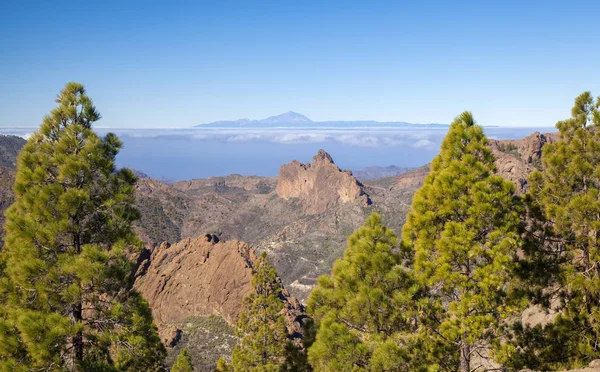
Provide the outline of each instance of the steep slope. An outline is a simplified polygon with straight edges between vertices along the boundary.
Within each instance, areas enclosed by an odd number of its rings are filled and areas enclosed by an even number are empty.
[[[553,143],[557,138],[557,133],[545,134],[534,132],[534,133],[522,139],[516,140],[490,140],[490,146],[496,159],[496,163],[497,173],[515,184],[519,193],[524,193],[527,189],[527,175],[536,169],[541,169],[541,158],[543,146],[547,143]]]
[[[396,176],[360,182],[349,172],[340,170],[326,151],[319,151],[310,164],[303,164],[296,161],[283,165],[278,178],[230,176],[178,182],[168,185],[152,180],[140,180],[138,188],[138,203],[143,212],[138,231],[148,244],[157,244],[163,240],[175,241],[203,233],[214,234],[225,240],[233,239],[247,242],[259,250],[268,252],[285,285],[293,295],[301,299],[305,299],[319,275],[330,271],[332,263],[342,255],[348,235],[361,225],[366,217],[373,211],[379,212],[388,226],[400,232],[414,192],[422,183],[429,171],[428,165]],[[521,140],[500,141],[490,140],[490,146],[497,158],[496,166],[499,173],[516,184],[519,192],[525,192],[527,175],[539,165],[539,158],[543,145],[554,140],[554,135],[535,133]]]
[[[14,195],[12,189],[14,181],[17,156],[23,146],[26,142],[23,138],[9,135],[0,135],[0,231],[0,250],[3,245],[4,232],[3,228],[5,220],[4,211],[14,202]]]
[[[21,149],[26,142],[23,138],[15,136],[9,135],[0,135],[0,166],[13,169],[16,168],[16,158]]]
[[[341,171],[335,164],[330,155],[323,150],[319,150],[312,160],[312,164],[303,164],[296,161],[281,166],[277,180],[277,195],[286,200],[293,198],[298,199],[306,214],[317,214],[322,213],[333,207],[349,202],[358,201],[367,207],[371,202],[361,183],[353,177],[351,171]]]
[[[190,346],[195,350],[205,350],[194,355],[203,367],[199,370],[211,370],[220,356],[230,357],[233,346],[238,342],[231,331],[241,312],[243,299],[254,290],[251,284],[253,273],[252,268],[256,259],[255,250],[246,244],[238,241],[221,242],[213,234],[185,239],[173,245],[166,243],[145,252],[140,258],[134,287],[145,297],[151,308],[162,339],[170,348],[171,358],[182,347]],[[303,322],[306,317],[303,307],[284,290],[281,298],[285,305],[282,314],[286,320],[289,333],[298,340],[302,333]],[[212,337],[205,337],[207,332],[223,339],[215,344]],[[218,318],[224,319],[227,324],[223,324]],[[213,348],[207,351],[209,343]]]
[[[524,193],[527,189],[527,176],[534,170],[541,169],[541,159],[542,149],[545,144],[557,141],[557,133],[542,134],[538,132],[534,133],[522,139],[514,140],[490,140],[489,145],[496,159],[496,173],[500,175],[514,183],[519,193]],[[396,177],[391,189],[400,189],[416,185],[421,185],[429,172],[429,166],[425,166],[413,170]]]
[[[372,166],[353,171],[353,175],[359,180],[368,180],[381,178],[398,176],[411,170],[413,168],[402,167],[398,167],[394,165],[391,165],[386,167],[376,166]]]
[[[375,180],[365,184],[360,183],[348,172],[341,171],[326,152],[322,151],[313,158],[313,163],[304,165],[296,161],[282,166],[282,175],[278,178],[229,176],[177,182],[169,186],[155,180],[139,179],[137,193],[142,216],[137,230],[149,246],[159,244],[161,235],[171,242],[205,233],[213,234],[224,240],[238,240],[247,242],[261,251],[267,251],[284,284],[294,296],[304,299],[311,289],[316,277],[329,271],[333,262],[342,255],[348,235],[362,224],[371,211],[379,211],[389,225],[396,229],[401,227],[416,185],[391,190],[382,186]]]

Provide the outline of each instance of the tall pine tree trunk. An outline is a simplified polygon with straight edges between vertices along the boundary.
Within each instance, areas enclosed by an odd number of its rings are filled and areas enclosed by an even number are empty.
[[[72,344],[74,351],[74,371],[82,371],[83,351],[83,333],[81,329],[73,336]],[[74,320],[76,324],[80,324],[82,321],[82,304],[78,303],[73,305],[72,311]]]
[[[463,372],[470,372],[470,345],[465,340],[461,341],[460,352],[460,371]]]

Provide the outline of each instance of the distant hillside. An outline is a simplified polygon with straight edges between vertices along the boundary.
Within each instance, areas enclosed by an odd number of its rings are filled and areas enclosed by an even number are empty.
[[[23,138],[11,135],[0,135],[0,166],[11,168],[16,168],[16,158],[21,149],[26,142]]]
[[[23,138],[10,135],[0,135],[0,226],[4,226],[4,210],[13,203],[14,199],[12,188],[14,182],[16,163],[16,157],[23,146],[26,142]],[[3,245],[4,229],[0,230],[0,249]]]
[[[380,166],[372,166],[363,168],[352,172],[355,177],[360,180],[367,180],[380,178],[397,176],[401,174],[405,173],[409,171],[414,168],[404,167],[400,167],[393,165],[384,167]]]
[[[289,112],[259,120],[242,119],[231,121],[218,121],[204,124],[196,125],[196,127],[211,128],[262,128],[285,127],[324,127],[333,128],[366,127],[434,127],[445,128],[449,126],[445,124],[416,124],[404,122],[388,122],[366,121],[324,121],[320,122],[314,121],[303,115],[295,112],[289,111]]]

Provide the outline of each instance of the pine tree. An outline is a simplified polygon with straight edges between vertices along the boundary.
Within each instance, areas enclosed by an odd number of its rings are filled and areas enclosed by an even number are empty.
[[[316,339],[309,349],[308,355],[310,363],[316,371],[353,370],[400,371],[420,369],[415,340],[410,334],[417,329],[417,312],[421,291],[410,272],[401,266],[401,254],[397,252],[398,242],[394,232],[382,225],[380,215],[373,213],[365,222],[364,226],[350,236],[343,258],[334,263],[331,275],[321,276],[308,301],[308,310],[318,324]]]
[[[188,353],[187,349],[183,348],[180,352],[176,360],[171,369],[171,372],[193,372],[193,366],[191,358]]]
[[[429,349],[438,354],[436,358],[441,368],[451,370],[460,365],[460,371],[471,371],[477,368],[472,362],[474,355],[485,357],[499,347],[499,339],[502,323],[518,306],[519,302],[512,304],[507,291],[520,241],[518,233],[519,223],[518,205],[515,200],[513,184],[494,174],[494,160],[481,127],[476,124],[470,112],[464,112],[451,125],[442,145],[440,154],[432,161],[430,173],[422,186],[416,193],[402,235],[405,249],[414,254],[414,269],[422,285],[428,287],[432,308],[424,320]]]
[[[279,371],[284,368],[288,354],[289,340],[284,318],[280,313],[284,306],[281,297],[281,286],[278,280],[276,271],[268,261],[267,257],[264,252],[254,264],[252,284],[255,291],[244,299],[243,310],[236,325],[236,332],[241,339],[240,343],[234,350],[232,358],[232,364],[235,371]]]
[[[231,372],[233,371],[233,367],[225,360],[226,359],[222,357],[220,358],[219,358],[216,365],[215,372]]]
[[[15,202],[6,212],[6,242],[0,257],[0,370],[12,370],[12,365],[18,365],[25,370],[70,370],[74,371],[115,370],[130,371],[153,370],[161,368],[165,351],[158,337],[147,303],[132,290],[131,263],[125,256],[126,252],[139,248],[141,244],[130,226],[139,216],[134,206],[134,189],[135,177],[129,169],[115,170],[114,159],[122,144],[113,133],[99,138],[90,126],[101,117],[79,83],[68,83],[56,99],[58,106],[44,120],[39,131],[32,135],[19,155],[14,191]]]
[[[600,97],[595,102],[590,92],[585,92],[576,98],[571,118],[557,123],[560,136],[559,141],[544,145],[542,156],[543,172],[534,172],[529,176],[530,189],[527,196],[532,210],[540,213],[532,214],[540,229],[530,231],[535,243],[531,250],[527,251],[529,260],[551,274],[545,285],[548,289],[542,293],[559,300],[546,299],[542,303],[547,309],[551,302],[558,303],[559,314],[553,322],[545,326],[517,328],[517,343],[523,352],[513,360],[515,367],[524,366],[539,369],[554,369],[573,368],[586,365],[592,360],[600,357],[600,105]]]

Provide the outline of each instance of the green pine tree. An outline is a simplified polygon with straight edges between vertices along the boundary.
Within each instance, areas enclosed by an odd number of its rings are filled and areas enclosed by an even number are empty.
[[[594,359],[600,358],[600,97],[595,102],[589,91],[576,97],[571,118],[557,123],[560,134],[559,141],[543,146],[542,163],[544,171],[532,173],[529,178],[530,188],[527,196],[532,214],[537,230],[530,230],[530,236],[534,242],[527,253],[531,267],[540,267],[550,275],[542,276],[546,281],[535,285],[548,288],[541,293],[546,296],[541,303],[547,308],[552,303],[558,304],[559,314],[553,322],[545,326],[517,328],[516,340],[521,352],[513,361],[515,367],[525,366],[538,369],[560,369],[584,366]]]
[[[432,307],[424,318],[425,340],[441,368],[451,370],[459,366],[461,371],[471,371],[480,366],[473,363],[474,356],[486,358],[499,348],[503,321],[521,306],[520,302],[512,303],[507,292],[513,271],[517,249],[521,244],[518,232],[520,221],[513,184],[494,174],[494,160],[481,127],[476,124],[470,112],[463,112],[451,125],[442,145],[440,154],[432,161],[430,174],[413,198],[412,206],[403,229],[403,242],[406,250],[414,255],[414,269],[421,283],[428,288]],[[503,359],[503,355],[495,354],[498,359]]]
[[[183,348],[178,355],[176,360],[171,369],[171,372],[193,372],[193,366],[191,358],[188,353],[187,349]]]
[[[0,370],[12,370],[15,364],[26,370],[51,370],[92,371],[99,370],[144,371],[161,369],[165,350],[158,337],[147,303],[132,290],[131,263],[125,256],[126,252],[139,248],[141,244],[130,226],[139,216],[134,206],[134,176],[130,170],[115,170],[114,159],[122,144],[113,133],[99,138],[90,126],[101,117],[81,84],[69,82],[56,99],[58,106],[44,120],[39,131],[32,135],[19,155],[14,191],[15,202],[6,212],[6,242],[0,257]]]
[[[215,372],[231,372],[233,371],[233,367],[225,360],[226,359],[222,357],[220,358],[219,358],[216,364]]]
[[[401,266],[401,255],[397,252],[398,242],[394,232],[382,225],[380,216],[374,212],[365,222],[364,226],[350,236],[343,258],[334,263],[331,275],[322,275],[308,300],[308,310],[318,324],[316,339],[309,349],[308,358],[315,371],[351,371],[355,370],[394,371],[416,370],[420,368],[416,339],[410,334],[417,330],[417,313],[421,290],[410,272]]]
[[[244,299],[243,310],[236,325],[236,332],[241,339],[240,344],[235,347],[232,358],[232,364],[235,371],[279,371],[284,369],[288,355],[289,340],[284,318],[280,313],[284,306],[281,297],[281,286],[278,280],[276,271],[268,261],[267,257],[264,252],[256,261],[253,269],[254,273],[252,284],[255,291]]]

